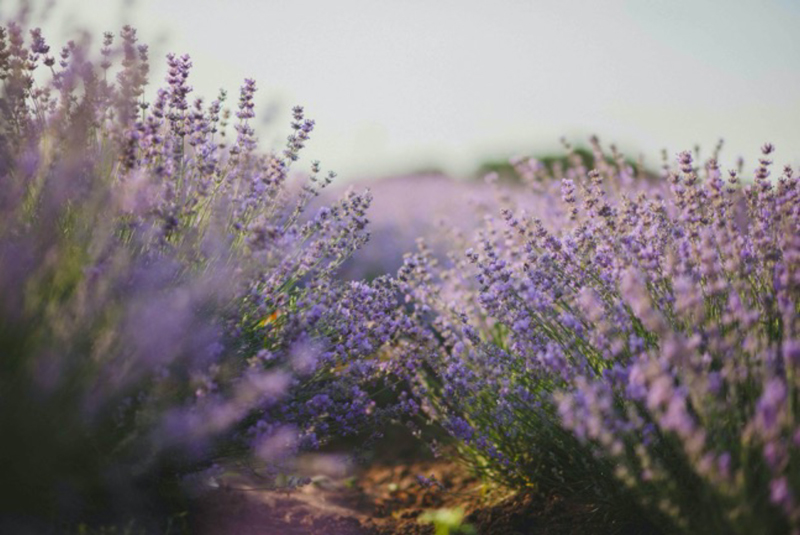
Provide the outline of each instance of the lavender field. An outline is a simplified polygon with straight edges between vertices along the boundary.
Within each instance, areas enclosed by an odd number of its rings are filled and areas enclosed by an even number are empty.
[[[534,151],[467,179],[430,171],[357,181],[338,176],[311,158],[318,124],[296,105],[278,147],[257,135],[261,82],[246,77],[237,91],[203,95],[193,88],[194,55],[171,53],[156,57],[133,26],[55,43],[25,10],[2,19],[0,42],[0,533],[17,534],[496,534],[800,534],[800,182],[797,148],[756,144],[743,162],[719,145],[664,153],[661,162],[642,163],[602,137],[562,138],[558,150]],[[152,77],[156,66],[166,68],[165,79]]]

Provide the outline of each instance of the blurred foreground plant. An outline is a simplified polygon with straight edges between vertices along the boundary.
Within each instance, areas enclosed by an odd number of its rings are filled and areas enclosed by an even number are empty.
[[[225,92],[208,105],[201,97],[189,102],[191,58],[169,54],[167,83],[147,102],[148,51],[130,27],[122,28],[120,47],[107,32],[98,59],[92,56],[86,43],[70,42],[54,56],[38,28],[25,32],[23,20],[0,26],[0,246],[0,429],[0,457],[4,462],[0,526],[16,529],[88,518],[113,520],[153,509],[165,497],[180,495],[181,476],[210,467],[222,456],[254,453],[271,466],[280,465],[301,447],[315,447],[330,434],[352,432],[370,418],[371,403],[354,378],[370,370],[358,357],[372,355],[400,329],[401,321],[373,326],[382,311],[396,308],[387,282],[342,284],[331,277],[339,265],[367,239],[365,214],[370,195],[352,193],[309,217],[305,212],[311,200],[334,176],[320,178],[318,162],[303,189],[295,191],[287,184],[288,173],[315,126],[299,106],[293,109],[292,133],[281,153],[260,153],[252,126],[255,81],[244,80],[235,114],[235,140],[225,136],[231,113],[224,108]]]

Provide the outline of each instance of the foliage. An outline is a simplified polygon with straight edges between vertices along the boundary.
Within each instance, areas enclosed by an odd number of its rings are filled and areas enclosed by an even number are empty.
[[[399,278],[407,281],[419,321],[429,324],[442,343],[420,362],[416,393],[427,402],[426,410],[460,442],[462,454],[482,473],[516,487],[576,496],[618,508],[632,497],[666,531],[690,533],[780,533],[798,527],[800,479],[795,469],[800,433],[796,413],[798,328],[800,324],[800,251],[798,179],[788,165],[775,183],[769,179],[773,147],[766,144],[753,183],[741,185],[737,170],[723,180],[715,154],[698,170],[689,152],[678,154],[678,167],[665,169],[661,182],[637,180],[622,158],[606,159],[594,138],[595,169],[587,169],[578,157],[560,180],[543,181],[537,194],[550,204],[561,203],[561,215],[540,220],[508,203],[499,220],[489,217],[470,245],[463,255],[456,249],[444,268],[424,248],[408,258]]]
[[[369,359],[403,327],[391,281],[340,283],[333,277],[339,265],[368,239],[365,214],[371,196],[353,192],[307,216],[308,203],[334,176],[320,177],[317,162],[302,189],[292,186],[288,172],[315,128],[300,106],[293,109],[292,133],[283,151],[260,153],[253,129],[255,81],[244,80],[233,119],[224,92],[208,104],[201,98],[189,101],[191,58],[169,54],[167,83],[147,101],[148,51],[130,27],[122,28],[119,47],[107,32],[99,56],[94,58],[87,43],[69,42],[55,58],[38,28],[25,32],[23,19],[0,27],[0,177],[0,288],[4,297],[0,309],[0,430],[0,458],[7,460],[2,521],[19,530],[29,522],[74,522],[81,518],[113,519],[153,509],[164,497],[181,496],[183,477],[202,469],[216,470],[217,458],[255,454],[275,485],[295,451],[319,445],[332,435],[354,433],[377,414],[362,387],[379,374]],[[225,135],[232,120],[236,138]]]

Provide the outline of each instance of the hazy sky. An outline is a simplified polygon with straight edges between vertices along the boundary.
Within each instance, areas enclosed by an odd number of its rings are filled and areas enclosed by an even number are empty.
[[[457,174],[469,172],[481,159],[539,152],[557,147],[561,135],[578,144],[595,132],[605,143],[616,142],[630,157],[642,153],[655,166],[664,147],[672,154],[698,144],[710,151],[720,136],[726,140],[723,162],[729,165],[740,154],[753,161],[762,142],[775,142],[778,162],[800,160],[800,0],[666,0],[662,1],[534,0],[141,0],[126,10],[111,0],[62,0],[46,26],[50,35],[81,25],[101,30],[118,30],[123,20],[133,23],[154,51],[153,79],[163,80],[163,55],[168,51],[191,54],[195,66],[191,81],[197,95],[213,98],[220,86],[229,90],[233,104],[244,76],[257,79],[262,113],[272,104],[277,123],[260,131],[264,143],[286,138],[291,105],[302,104],[318,124],[305,155],[349,178],[436,166]],[[13,2],[0,0],[4,17]]]

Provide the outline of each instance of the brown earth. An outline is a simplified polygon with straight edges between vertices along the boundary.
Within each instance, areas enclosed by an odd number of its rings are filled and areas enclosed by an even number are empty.
[[[323,456],[308,456],[301,461],[297,472],[314,477],[312,483],[291,491],[261,490],[255,477],[238,474],[222,477],[220,487],[205,494],[199,502],[192,532],[201,535],[298,535],[313,534],[336,535],[434,535],[433,525],[419,523],[418,517],[424,512],[441,508],[463,507],[467,513],[464,523],[472,525],[476,534],[503,535],[555,535],[602,534],[647,535],[653,530],[645,526],[620,526],[597,524],[591,508],[559,498],[538,498],[531,495],[515,495],[497,488],[489,489],[457,463],[443,460],[425,460],[398,464],[384,461],[360,468],[343,465]],[[435,476],[443,487],[423,488],[416,475]]]

